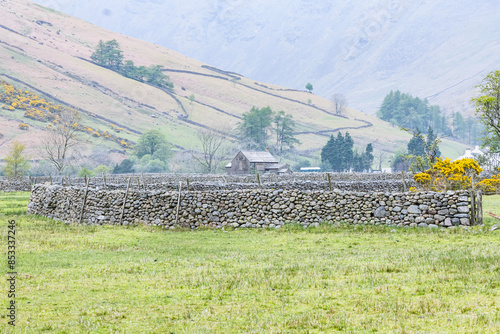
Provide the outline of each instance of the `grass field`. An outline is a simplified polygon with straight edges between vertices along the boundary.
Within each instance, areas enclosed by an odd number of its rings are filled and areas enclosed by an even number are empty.
[[[146,226],[131,227],[66,225],[49,219],[24,215],[29,193],[0,193],[0,232],[6,245],[7,221],[15,218],[17,226],[17,280],[16,284],[17,324],[15,331],[7,324],[6,311],[0,312],[0,333],[328,333],[332,332],[363,333],[500,333],[500,231],[489,232],[490,219],[485,226],[464,230],[396,229],[372,227],[324,226],[308,229],[291,226],[282,229],[222,231],[218,230],[168,231]],[[485,211],[500,213],[500,196],[485,198]],[[7,306],[7,283],[4,278],[1,291],[2,309]],[[2,245],[2,268],[6,273],[6,247]]]

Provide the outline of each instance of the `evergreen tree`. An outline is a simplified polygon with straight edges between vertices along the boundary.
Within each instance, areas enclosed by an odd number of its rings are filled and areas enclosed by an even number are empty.
[[[121,74],[125,76],[126,77],[139,81],[143,82],[144,80],[145,72],[145,68],[144,66],[138,67],[135,66],[133,61],[129,60],[126,60],[123,65],[121,69]]]
[[[374,160],[373,149],[373,147],[371,143],[369,143],[366,148],[365,151],[363,158],[363,169],[366,170],[370,170]]]
[[[362,172],[364,169],[363,154],[359,154],[356,149],[353,154],[352,165],[351,167],[354,171],[358,172]]]
[[[452,115],[453,135],[453,137],[457,138],[462,139],[462,140],[466,138],[466,124],[461,113],[455,111]]]
[[[349,133],[350,132],[346,132],[343,142],[341,146],[342,147],[341,156],[341,166],[342,170],[348,170],[352,167],[354,155],[354,151],[353,150],[354,146],[354,142],[352,138]]]
[[[429,126],[427,133],[427,139],[426,146],[427,156],[428,156],[431,163],[433,164],[437,158],[441,156],[441,154],[440,150],[438,146],[438,143],[436,135],[434,133],[433,129]]]
[[[123,53],[120,49],[118,42],[114,39],[106,42],[100,40],[94,52],[91,56],[91,59],[96,63],[102,66],[116,71],[120,69],[123,62]]]
[[[326,144],[322,149],[321,154],[321,160],[324,165],[330,166],[333,171],[338,172],[348,171],[352,168],[356,171],[362,172],[360,171],[370,170],[374,160],[373,151],[373,146],[370,142],[367,146],[364,153],[359,153],[354,150],[354,141],[348,132],[344,135],[339,131],[336,138],[332,135]]]
[[[133,161],[132,161],[129,159],[125,159],[119,164],[115,165],[115,166],[113,169],[113,174],[120,174],[133,173],[134,171],[133,165],[134,165]]]
[[[148,67],[147,67],[145,71],[145,81],[157,87],[164,88],[173,88],[173,84],[169,81],[169,77],[162,72],[162,68],[164,68],[160,65],[152,65]]]
[[[426,144],[420,131],[417,128],[417,131],[413,133],[413,136],[409,142],[407,146],[408,154],[416,156],[424,157],[425,155],[425,150]]]
[[[323,164],[327,164],[332,167],[335,166],[332,162],[336,159],[338,158],[338,145],[337,147],[335,136],[334,138],[333,133],[330,138],[322,149],[321,152],[321,160]]]

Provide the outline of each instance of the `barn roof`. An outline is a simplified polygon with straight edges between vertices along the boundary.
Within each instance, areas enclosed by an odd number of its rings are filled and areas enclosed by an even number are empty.
[[[242,154],[252,163],[278,163],[278,160],[272,156],[269,152],[265,151],[241,151]]]

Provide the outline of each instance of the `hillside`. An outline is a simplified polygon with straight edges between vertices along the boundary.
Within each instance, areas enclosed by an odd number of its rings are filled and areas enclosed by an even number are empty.
[[[115,128],[122,128],[118,136],[133,143],[141,133],[153,128],[162,130],[179,151],[198,148],[195,132],[203,127],[217,127],[223,124],[235,128],[243,112],[249,111],[252,106],[262,107],[269,106],[274,110],[282,110],[293,115],[297,123],[298,138],[302,143],[298,150],[317,153],[332,132],[349,130],[358,146],[374,141],[374,148],[392,152],[409,141],[409,135],[373,117],[352,109],[347,110],[341,117],[334,115],[330,101],[310,93],[258,82],[235,73],[223,71],[157,45],[109,31],[66,14],[23,0],[5,0],[0,8],[0,79],[23,91],[30,92],[55,103],[79,109],[83,116],[82,122],[86,127],[118,135]],[[131,59],[138,65],[162,64],[174,85],[174,91],[167,92],[137,81],[132,80],[90,62],[90,55],[100,39],[105,40],[117,39],[127,59]],[[27,144],[34,158],[38,157],[37,146],[47,124],[26,117],[23,110],[0,109],[0,133],[4,135],[0,140],[0,158],[4,156],[9,142],[15,138]],[[87,151],[94,147],[106,147],[123,156],[126,151],[119,143],[100,137],[82,135],[87,144]],[[442,151],[448,156],[455,157],[462,153],[463,145],[451,142],[445,142]],[[17,127],[20,122],[30,125],[28,132]],[[190,95],[195,95],[194,101],[189,100]]]
[[[209,1],[194,0],[177,2],[157,0],[66,1],[35,0],[109,29],[159,44],[216,66],[240,73],[252,78],[299,89],[310,81],[318,94],[328,98],[334,93],[344,93],[353,108],[372,114],[376,111],[385,95],[391,90],[399,90],[430,100],[432,104],[438,104],[451,111],[470,112],[470,98],[475,87],[488,72],[497,69],[500,62],[500,43],[497,37],[500,33],[500,2],[467,0],[455,1],[440,0],[430,1],[354,0],[342,1],[320,0],[235,1],[231,0]]]

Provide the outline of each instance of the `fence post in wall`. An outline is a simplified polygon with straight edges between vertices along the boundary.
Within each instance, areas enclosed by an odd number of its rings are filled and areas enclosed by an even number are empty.
[[[104,173],[103,172],[102,176],[103,174],[103,180],[104,186],[107,190],[106,177]]]
[[[258,172],[256,173],[258,184],[259,189],[261,189],[261,185],[260,176]]]
[[[52,185],[53,184],[52,179],[52,177],[50,173],[49,175],[50,181],[50,185]]]
[[[189,191],[190,185],[190,183],[189,178],[186,178],[187,187],[187,191]]]
[[[177,226],[178,222],[179,209],[180,205],[181,191],[182,181],[179,181],[179,188],[178,199],[176,211],[176,215],[175,226]]]
[[[405,174],[404,171],[401,172],[402,174],[403,190],[403,192],[406,192],[407,190],[405,178]]]
[[[122,208],[120,216],[119,225],[122,225],[124,213],[126,202],[128,194],[128,192],[130,185],[131,177],[129,177],[126,190],[124,197],[123,204],[122,203]]]
[[[81,208],[79,220],[79,224],[83,223],[82,222],[84,211],[84,210],[86,203],[87,196],[88,192],[89,182],[87,182],[86,185],[85,191],[83,199],[82,207]]]
[[[471,205],[471,226],[476,224],[476,206],[475,195],[475,191],[473,190],[470,191]]]
[[[329,186],[329,190],[332,191],[331,177],[330,173],[327,173],[327,175]]]
[[[482,225],[483,223],[483,217],[482,198],[482,192],[480,191],[477,192],[476,205],[477,209],[476,218],[477,224]]]

